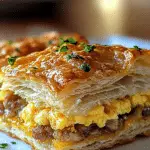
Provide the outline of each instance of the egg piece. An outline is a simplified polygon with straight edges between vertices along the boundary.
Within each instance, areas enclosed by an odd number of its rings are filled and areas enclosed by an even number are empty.
[[[45,109],[43,110],[38,113],[37,114],[34,119],[35,122],[39,125],[48,125],[49,123],[49,119],[48,118],[50,109]]]
[[[67,118],[66,116],[59,112],[55,110],[56,111],[51,111],[49,115],[49,120],[52,128],[56,130],[56,129],[60,129],[60,130],[73,124],[74,124],[74,122],[72,118],[72,117]]]
[[[32,103],[30,103],[25,107],[24,108],[19,115],[22,120],[24,121],[27,126],[33,126],[35,124],[34,119],[36,112],[37,111],[35,105]]]
[[[110,108],[111,110],[111,107],[115,107],[116,109],[116,114],[123,115],[121,114],[129,113],[130,112],[132,108],[131,104],[130,99],[125,99],[121,100],[114,100],[111,105]]]
[[[148,103],[148,97],[145,95],[135,94],[137,95],[132,96],[131,99],[132,107],[135,107],[139,105],[142,106],[144,106],[147,101]]]
[[[7,93],[7,91],[0,91],[0,101],[4,101],[4,98]]]

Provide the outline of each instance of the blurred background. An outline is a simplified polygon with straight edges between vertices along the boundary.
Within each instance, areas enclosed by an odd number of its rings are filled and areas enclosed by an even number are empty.
[[[119,37],[130,37],[143,39],[148,40],[150,39],[150,0],[0,0],[0,39],[11,39],[22,36],[34,35],[41,34],[39,33],[53,30],[63,32],[77,32],[86,36],[92,39],[104,39],[116,36]]]

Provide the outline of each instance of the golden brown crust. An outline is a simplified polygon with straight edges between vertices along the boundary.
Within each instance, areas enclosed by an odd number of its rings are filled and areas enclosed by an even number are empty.
[[[76,39],[80,40],[84,42],[88,42],[87,41],[84,37],[77,34],[73,34],[65,35],[55,32],[49,32],[37,37],[29,37],[16,39],[15,41],[5,41],[1,43],[0,48],[0,67],[7,65],[7,61],[8,57],[12,56],[16,56],[20,57],[21,56],[25,56],[33,52],[39,51],[43,50],[50,45],[53,45],[58,44],[59,40],[60,37],[63,36],[68,37],[72,36],[78,38]],[[50,44],[49,42],[50,40]]]
[[[9,66],[6,68],[4,70],[6,76],[10,76],[23,77],[23,78],[42,82],[46,85],[53,91],[57,93],[61,91],[69,85],[77,80],[82,80],[87,79],[93,77],[97,79],[102,79],[102,78],[119,74],[124,74],[128,73],[134,62],[139,58],[144,55],[150,56],[150,52],[143,50],[139,50],[132,48],[128,48],[121,46],[110,46],[94,45],[95,47],[93,51],[89,52],[85,52],[83,46],[80,44],[67,44],[68,49],[67,52],[56,52],[60,48],[57,46],[52,46],[48,48],[44,51],[35,53],[28,56],[17,59],[14,66]],[[73,53],[80,56],[84,59],[74,58],[67,61],[66,55]],[[86,63],[90,65],[91,70],[88,72],[86,72],[81,69],[81,65]],[[33,67],[39,68],[34,71],[28,71]]]

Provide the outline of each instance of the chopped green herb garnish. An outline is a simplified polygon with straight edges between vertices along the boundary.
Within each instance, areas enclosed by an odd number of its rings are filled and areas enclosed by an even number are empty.
[[[63,45],[65,43],[76,44],[78,42],[73,38],[68,38],[66,39],[60,38],[59,46]]]
[[[74,53],[66,55],[66,57],[67,61],[68,61],[73,58],[80,59],[84,60],[84,58],[79,55],[78,55]]]
[[[19,56],[11,56],[13,57],[9,57],[8,60],[8,64],[10,65],[14,65],[15,62],[18,57]]]
[[[79,45],[83,46],[87,45],[83,42],[82,41]]]
[[[86,63],[84,63],[80,66],[80,70],[81,69],[86,72],[89,72],[91,69],[90,65]]]
[[[19,48],[15,48],[16,51],[19,52],[20,52],[20,49]]]
[[[142,50],[142,49],[135,45],[134,48],[137,50]]]
[[[80,59],[84,60],[84,58],[79,55],[75,55],[75,53],[73,58]]]
[[[13,141],[10,143],[15,144],[17,143]]]
[[[39,68],[35,67],[32,67],[32,69],[37,70]]]
[[[72,38],[68,38],[66,41],[71,44],[76,44],[78,42],[76,40]]]
[[[56,51],[55,49],[55,52],[59,52],[58,48]]]
[[[4,149],[8,147],[8,144],[6,143],[1,143],[0,146],[0,148]]]
[[[68,51],[68,47],[66,46],[64,46],[60,48],[59,51],[60,52],[67,52]]]
[[[50,40],[48,41],[48,45],[50,45],[54,42],[51,40]]]
[[[63,38],[60,38],[59,41],[59,46],[63,45],[65,42]]]
[[[109,46],[107,45],[102,45],[105,46]]]
[[[85,53],[86,52],[90,52],[94,50],[95,46],[93,45],[86,45],[85,43],[84,48]]]
[[[66,55],[65,57],[67,60],[68,61],[73,58],[71,54]]]
[[[36,71],[38,68],[39,67],[31,66],[30,65],[29,69],[26,69],[26,72],[29,73],[36,73]]]
[[[10,45],[14,42],[12,40],[8,40],[8,44]]]

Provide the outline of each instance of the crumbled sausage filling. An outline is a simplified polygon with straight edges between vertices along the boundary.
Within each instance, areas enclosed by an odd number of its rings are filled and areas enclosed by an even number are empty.
[[[53,137],[53,131],[51,127],[46,125],[44,126],[38,126],[32,130],[32,134],[33,138],[34,138],[41,141],[41,142]]]
[[[4,113],[4,108],[5,110],[3,103],[4,102],[0,102],[0,115],[3,115]]]
[[[26,101],[22,99],[22,98],[18,96],[13,94],[13,92],[9,91],[4,98],[4,101],[1,101],[0,104],[0,115],[4,115],[8,117],[12,117],[17,116],[19,111],[20,111],[27,105]]]
[[[137,110],[135,109],[133,109],[129,114],[121,115],[120,114],[119,119],[110,120],[106,123],[105,127],[101,128],[99,128],[96,124],[92,124],[89,126],[82,125],[80,124],[74,124],[75,132],[70,132],[72,131],[68,128],[64,128],[63,130],[56,130],[54,131],[50,126],[37,126],[37,127],[33,129],[32,134],[33,137],[38,140],[43,141],[50,139],[48,138],[53,138],[62,141],[75,141],[73,142],[81,141],[90,136],[97,136],[102,135],[106,133],[114,133],[118,130],[122,128],[124,125],[125,119],[126,121],[131,114],[135,114]],[[142,117],[146,117],[150,116],[150,108],[148,107],[144,107],[146,108],[140,109]]]

